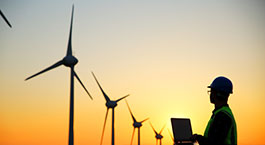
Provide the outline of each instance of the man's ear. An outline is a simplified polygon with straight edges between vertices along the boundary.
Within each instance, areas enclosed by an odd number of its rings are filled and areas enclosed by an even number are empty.
[[[216,96],[222,98],[224,96],[220,93],[218,92],[217,91]]]
[[[219,100],[225,100],[229,97],[226,97],[226,95],[222,93],[218,92],[217,91],[216,95]]]

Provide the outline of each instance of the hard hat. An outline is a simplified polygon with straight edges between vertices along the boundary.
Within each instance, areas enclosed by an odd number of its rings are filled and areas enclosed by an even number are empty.
[[[229,94],[231,93],[232,95],[233,91],[233,85],[231,81],[228,78],[221,76],[214,79],[214,80],[208,88],[215,89],[213,90],[224,92]]]

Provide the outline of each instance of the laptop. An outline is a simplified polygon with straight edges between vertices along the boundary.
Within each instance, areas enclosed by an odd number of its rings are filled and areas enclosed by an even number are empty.
[[[192,131],[190,119],[186,118],[171,118],[172,130],[173,130],[174,138],[175,143],[179,143],[187,145],[191,145],[194,143],[191,140],[192,135]]]

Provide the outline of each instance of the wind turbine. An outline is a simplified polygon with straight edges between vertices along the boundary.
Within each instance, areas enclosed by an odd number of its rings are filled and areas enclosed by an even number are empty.
[[[136,127],[137,129],[138,127],[138,145],[140,145],[140,127],[143,125],[141,124],[150,118],[148,118],[142,121],[138,122],[137,121],[134,116],[128,104],[127,100],[125,100],[131,115],[134,123],[133,122],[133,127],[134,127],[131,141],[130,145],[132,145],[134,135]]]
[[[72,55],[72,46],[71,42],[72,36],[72,25],[73,21],[74,5],[72,7],[72,11],[70,27],[70,32],[69,36],[67,52],[65,57],[61,60],[57,62],[49,67],[25,79],[26,80],[28,80],[32,78],[45,72],[55,68],[59,66],[63,65],[70,68],[71,73],[70,76],[71,83],[70,84],[70,109],[69,128],[69,145],[73,145],[74,143],[74,129],[73,125],[74,121],[74,77],[76,77],[79,82],[92,100],[92,97],[87,90],[81,81],[77,74],[74,70],[74,67],[78,62],[77,58]]]
[[[5,21],[8,25],[11,29],[12,28],[11,24],[9,22],[0,9],[0,14]]]
[[[104,122],[102,134],[101,139],[100,145],[102,145],[104,133],[106,123],[108,112],[111,107],[112,111],[112,145],[114,145],[115,141],[114,143],[115,140],[114,139],[115,135],[114,137],[114,110],[117,105],[118,102],[125,98],[129,96],[129,94],[125,96],[120,98],[121,99],[115,100],[110,100],[110,99],[107,95],[102,88],[93,72],[92,73],[92,74],[96,81],[100,89],[103,94],[104,97],[106,101],[106,104],[105,104],[107,108],[107,109]]]
[[[158,144],[158,139],[160,143],[160,145],[162,145],[162,140],[163,136],[161,134],[164,128],[165,128],[165,124],[164,126],[159,133],[155,130],[151,123],[150,124],[151,126],[156,135],[155,137],[156,139],[156,145]]]

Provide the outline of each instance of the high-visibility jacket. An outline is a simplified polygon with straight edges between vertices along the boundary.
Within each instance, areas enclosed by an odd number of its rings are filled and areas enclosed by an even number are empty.
[[[204,137],[208,138],[209,134],[209,131],[214,120],[217,113],[222,112],[226,114],[230,118],[232,122],[224,142],[223,144],[228,145],[237,145],[237,129],[235,120],[233,114],[231,110],[228,106],[224,106],[220,108],[213,113],[213,115],[209,121],[204,133]]]

